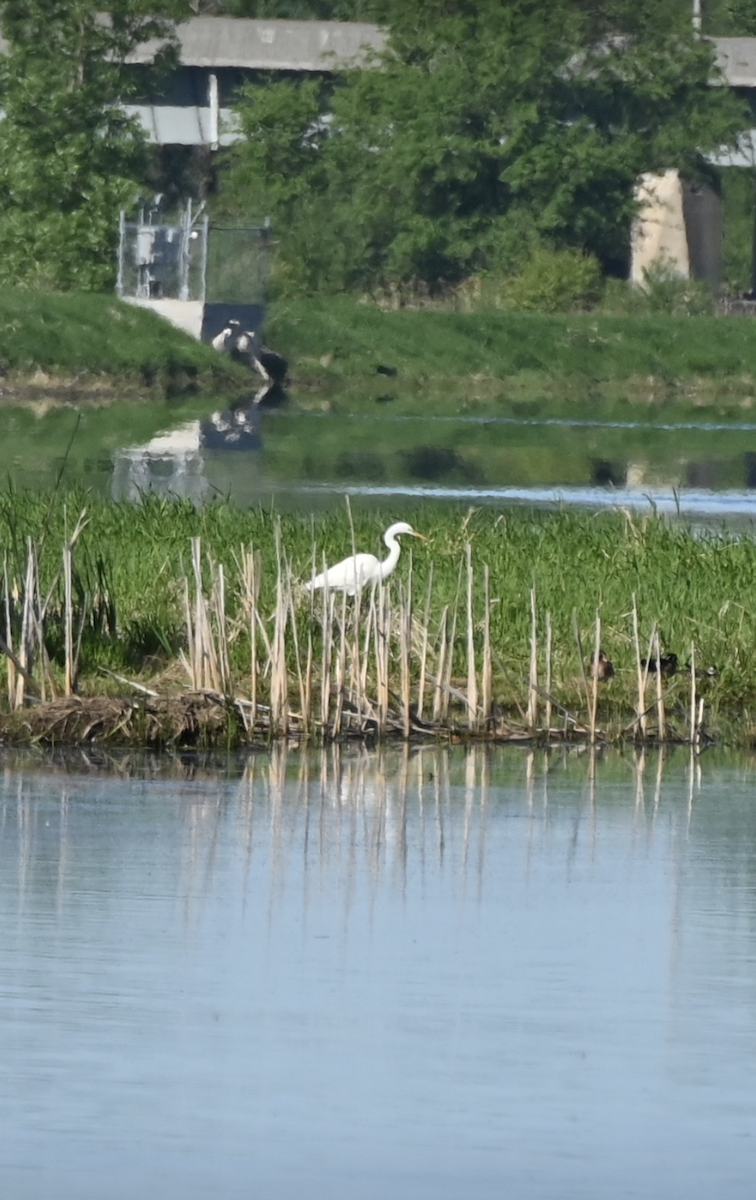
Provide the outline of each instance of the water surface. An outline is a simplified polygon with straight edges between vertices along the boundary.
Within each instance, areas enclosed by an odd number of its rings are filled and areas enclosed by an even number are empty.
[[[83,756],[53,762],[6,757],[0,780],[0,1192],[14,1200],[131,1200],[135,1197],[297,1200],[494,1200],[608,1200],[744,1200],[752,1195],[756,1160],[756,771],[750,758],[610,755],[445,751],[297,754],[275,753],[227,763],[124,757],[108,773]]]
[[[279,507],[340,506],[344,491],[370,499],[410,496],[425,500],[491,504],[498,506],[571,504],[586,507],[619,505],[741,521],[756,516],[756,423],[737,419],[673,421],[666,409],[637,420],[587,419],[570,416],[563,406],[553,405],[553,415],[437,417],[432,407],[421,417],[404,417],[387,404],[376,404],[362,413],[297,411],[293,400],[272,411],[251,406],[213,412],[207,400],[185,404],[113,404],[105,408],[0,407],[0,471],[15,487],[51,488],[58,480],[90,487],[117,499],[137,501],[146,491],[203,502],[224,495],[243,506],[274,503]]]

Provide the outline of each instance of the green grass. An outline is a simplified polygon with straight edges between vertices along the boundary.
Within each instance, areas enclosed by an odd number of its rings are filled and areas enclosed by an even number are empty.
[[[111,295],[81,294],[49,294],[11,288],[0,293],[0,373],[31,373],[37,371],[70,377],[86,374],[132,380],[147,388],[156,387],[166,392],[185,390],[191,384],[195,387],[237,387],[247,373],[234,368],[207,345],[201,344],[149,311],[123,303]]]
[[[543,315],[489,311],[467,313],[436,309],[389,311],[344,296],[275,302],[265,327],[267,341],[291,362],[291,406],[300,409],[330,407],[340,412],[360,412],[389,396],[394,414],[423,416],[430,406],[437,415],[473,413],[530,416],[557,414],[614,417],[641,410],[652,419],[739,415],[756,404],[756,337],[747,318],[589,313]],[[77,403],[102,387],[112,395],[131,394],[125,384],[165,397],[202,396],[215,407],[218,395],[238,394],[250,382],[247,369],[235,366],[150,312],[121,303],[114,296],[45,294],[14,289],[0,295],[0,372],[12,383],[45,372],[37,391],[54,393],[56,382],[68,381],[67,397]],[[395,377],[377,373],[380,365],[397,369]]]
[[[600,718],[624,723],[631,714],[636,681],[631,614],[635,596],[644,651],[654,625],[660,629],[663,650],[676,652],[685,663],[693,642],[699,666],[717,665],[720,673],[707,690],[709,720],[720,734],[741,736],[756,708],[756,620],[751,599],[756,591],[756,543],[719,532],[701,538],[685,527],[653,517],[634,518],[618,513],[590,515],[564,511],[550,514],[426,509],[418,505],[414,510],[354,511],[356,547],[380,553],[382,530],[399,515],[431,538],[431,544],[406,546],[395,576],[406,584],[411,560],[416,614],[423,609],[432,567],[433,575],[429,624],[432,638],[445,604],[455,606],[467,540],[471,541],[476,580],[476,636],[480,650],[484,565],[489,566],[495,697],[505,705],[524,698],[530,649],[530,590],[536,588],[541,640],[548,612],[553,626],[555,692],[565,703],[580,704],[580,656],[573,628],[577,620],[585,655],[592,644],[595,612],[601,613],[603,647],[616,665],[617,678],[602,692]],[[73,554],[77,628],[83,619],[82,686],[85,691],[103,690],[100,666],[148,678],[173,664],[185,640],[182,577],[190,574],[189,538],[201,536],[205,555],[225,566],[234,664],[242,679],[250,658],[246,630],[233,624],[239,611],[238,562],[241,547],[255,547],[262,565],[261,612],[271,613],[275,602],[275,525],[280,518],[282,543],[295,578],[308,579],[314,562],[335,562],[350,553],[351,536],[346,512],[277,518],[270,510],[246,513],[220,501],[198,511],[187,504],[147,498],[137,509],[78,493],[60,497],[5,493],[0,499],[0,554],[7,556],[10,580],[22,581],[28,536],[37,543],[44,591],[52,589],[47,648],[57,664],[62,662],[60,558],[66,520],[70,531],[84,506],[90,519]],[[301,646],[311,631],[317,645],[319,626],[303,601],[297,616]],[[462,603],[454,672],[464,681],[466,670],[466,638]],[[669,704],[683,714],[689,683],[683,675],[671,683]]]
[[[422,414],[431,399],[435,414],[465,411],[531,413],[568,409],[577,413],[610,414],[636,405],[655,412],[738,412],[753,405],[756,392],[756,338],[752,321],[742,317],[643,315],[612,316],[599,313],[541,315],[490,311],[471,313],[423,309],[390,311],[344,298],[275,302],[266,325],[267,340],[290,360],[298,405],[318,407],[325,392],[340,411],[358,411],[383,392],[394,397],[393,412]],[[378,365],[396,368],[395,378],[377,374]]]

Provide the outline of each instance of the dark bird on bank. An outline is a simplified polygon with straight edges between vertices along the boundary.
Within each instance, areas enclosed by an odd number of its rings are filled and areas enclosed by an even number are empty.
[[[376,373],[382,375],[390,377],[396,377],[399,373],[398,368],[381,364],[376,367]]]
[[[656,674],[658,669],[659,673],[664,677],[670,677],[676,674],[679,669],[679,660],[677,654],[672,653],[665,655],[659,655],[658,662],[656,657],[641,660],[641,666],[650,674]]]
[[[390,394],[383,394],[375,397],[375,402],[382,404],[391,402],[396,398]]]
[[[615,669],[613,664],[607,657],[602,648],[598,653],[598,656],[592,656],[589,666],[590,676],[600,681],[606,681],[614,677],[615,673]]]

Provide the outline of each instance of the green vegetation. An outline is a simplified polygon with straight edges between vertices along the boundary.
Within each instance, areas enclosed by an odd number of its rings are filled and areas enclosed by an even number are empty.
[[[675,168],[694,181],[713,177],[705,155],[732,142],[752,118],[749,109],[730,89],[710,86],[714,47],[694,34],[689,13],[675,0],[555,1],[545,6],[526,0],[481,0],[455,7],[442,0],[387,0],[384,10],[391,40],[377,70],[346,71],[337,79],[274,80],[246,88],[237,108],[245,138],[233,149],[218,203],[271,214],[282,239],[275,283],[285,295],[361,290],[407,296],[439,294],[473,276],[495,281],[545,272],[538,256],[567,248],[589,257],[583,295],[595,288],[596,260],[610,273],[622,273],[627,264],[635,185],[640,173]],[[534,302],[532,286],[524,297],[528,307]]]
[[[114,280],[118,213],[158,187],[176,201],[209,198],[214,215],[239,221],[271,215],[280,241],[275,283],[280,295],[348,292],[419,298],[471,284],[507,306],[541,311],[591,303],[600,291],[601,275],[622,275],[627,264],[636,179],[643,172],[677,168],[689,181],[719,181],[706,155],[734,141],[752,123],[749,108],[730,88],[710,86],[714,47],[693,32],[689,3],[679,0],[554,0],[546,6],[527,0],[474,0],[461,6],[435,0],[233,0],[190,5],[184,0],[111,0],[103,22],[97,0],[0,0],[0,24],[9,49],[0,61],[0,280],[43,290],[105,290]],[[372,20],[388,29],[389,47],[371,67],[256,80],[239,99],[237,115],[247,139],[212,159],[173,148],[150,152],[137,122],[123,110],[173,65],[172,22],[205,11],[242,16]],[[707,32],[749,31],[749,0],[714,0],[706,9]],[[164,45],[150,77],[127,61],[140,44],[159,35]]]
[[[431,400],[433,415],[460,415],[624,419],[641,415],[650,422],[732,418],[748,419],[756,401],[756,340],[750,319],[675,315],[664,312],[633,313],[631,296],[625,315],[604,312],[565,314],[511,313],[490,308],[468,313],[440,307],[392,310],[343,298],[274,302],[266,327],[266,340],[289,360],[291,372],[290,407],[376,416],[381,401],[392,416],[426,416]],[[132,437],[124,438],[132,418],[124,414],[113,419],[107,445],[144,440],[175,419],[201,416],[249,390],[249,373],[147,311],[120,302],[112,296],[43,293],[10,288],[0,293],[0,370],[3,374],[4,430],[12,419],[21,438],[32,418],[8,413],[14,398],[81,400],[151,394],[190,402],[171,416],[154,408],[133,415]],[[39,430],[28,435],[60,455],[69,439],[73,417],[59,416],[60,434]],[[99,419],[85,410],[80,422],[94,431]],[[4,438],[0,460],[12,451]],[[379,374],[378,367],[389,368],[396,374]]]
[[[127,57],[142,42],[169,34],[172,26],[158,16],[186,13],[185,4],[167,0],[145,5],[139,0],[109,0],[105,22],[98,4],[88,0],[0,0],[0,25],[8,50],[0,58],[0,224],[0,283],[46,289],[103,290],[114,283],[119,210],[134,204],[147,169],[146,143],[140,127],[119,105],[133,96],[134,83],[124,65]],[[156,60],[156,71],[169,60],[169,51]]]
[[[16,375],[28,377],[37,370],[69,379],[76,375],[80,394],[95,382],[108,387],[129,382],[170,395],[199,388],[232,390],[248,380],[248,371],[220,358],[215,351],[179,331],[152,312],[118,301],[113,295],[42,293],[30,290],[7,288],[0,291],[0,374],[11,378]],[[52,381],[40,380],[39,391]]]
[[[640,406],[650,418],[676,419],[728,411],[740,417],[753,406],[756,393],[756,340],[752,323],[748,318],[675,317],[662,312],[643,315],[505,313],[491,309],[472,313],[425,309],[391,311],[341,298],[314,301],[280,301],[273,304],[265,331],[269,341],[290,360],[293,379],[292,393],[299,407],[320,407],[324,390],[341,412],[374,410],[378,394],[393,396],[392,413],[422,415],[431,396],[435,415],[467,412],[518,415],[618,416]],[[395,378],[376,374],[379,365],[398,369]]]
[[[552,695],[571,711],[586,710],[581,666],[592,648],[595,617],[600,614],[602,645],[616,666],[616,679],[601,689],[598,722],[617,731],[633,721],[637,677],[631,612],[636,598],[641,652],[646,655],[653,630],[659,631],[662,653],[675,652],[683,665],[693,649],[699,669],[716,665],[720,673],[705,683],[707,727],[721,737],[744,738],[756,703],[756,631],[750,598],[756,586],[756,547],[752,538],[716,533],[700,537],[682,525],[619,514],[430,511],[418,505],[413,511],[354,512],[354,545],[377,552],[384,527],[400,515],[432,539],[429,546],[406,547],[392,584],[406,605],[410,577],[415,615],[410,668],[417,679],[421,630],[428,630],[430,662],[446,616],[446,628],[458,613],[451,686],[465,688],[469,661],[466,602],[468,543],[474,578],[472,634],[479,664],[484,652],[484,623],[488,623],[492,653],[492,699],[507,713],[525,703],[531,647],[531,588],[536,594],[541,679],[547,613],[552,628]],[[52,676],[61,679],[64,651],[64,612],[60,553],[84,507],[88,521],[73,549],[73,633],[80,642],[78,677],[82,693],[114,688],[99,673],[103,667],[179,692],[189,681],[176,659],[187,643],[184,577],[193,596],[190,538],[202,538],[204,586],[208,596],[220,563],[224,568],[224,627],[235,694],[250,695],[250,596],[259,588],[257,698],[267,701],[272,675],[262,642],[273,637],[279,579],[308,579],[314,566],[339,560],[350,552],[352,536],[346,513],[277,517],[271,511],[241,512],[222,502],[202,509],[148,498],[135,509],[80,495],[5,494],[0,500],[0,538],[7,569],[1,612],[10,603],[11,639],[3,617],[0,630],[19,647],[29,537],[36,547],[41,596],[48,597],[44,628]],[[291,695],[309,643],[317,666],[323,649],[319,599],[314,612],[293,587],[297,637],[290,623],[284,645]],[[668,720],[684,727],[691,679],[682,673],[665,684]],[[243,550],[254,552],[257,584],[251,586]],[[279,528],[283,555],[279,571],[275,541]],[[485,608],[484,569],[489,571],[489,608]],[[400,669],[392,632],[392,674]]]
[[[723,209],[723,290],[726,295],[740,295],[750,292],[753,286],[753,263],[755,230],[754,201],[756,194],[756,169],[739,167],[722,169],[721,173]]]

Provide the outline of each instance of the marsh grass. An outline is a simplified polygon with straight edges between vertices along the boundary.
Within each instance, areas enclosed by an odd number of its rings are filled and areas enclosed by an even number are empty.
[[[700,533],[651,515],[431,510],[280,515],[263,509],[245,513],[222,501],[200,509],[151,497],[132,508],[85,494],[0,494],[0,644],[6,672],[6,708],[20,712],[58,698],[94,701],[117,695],[217,697],[231,724],[224,735],[236,741],[284,736],[316,740],[355,736],[498,738],[676,741],[745,740],[756,704],[756,630],[751,598],[756,592],[755,540],[718,531]],[[304,594],[301,583],[314,569],[359,549],[380,551],[382,530],[400,514],[432,540],[405,553],[387,585],[351,599],[339,593]],[[615,665],[615,678],[599,683],[588,667],[601,646]],[[673,651],[682,669],[668,679],[640,664]]]

